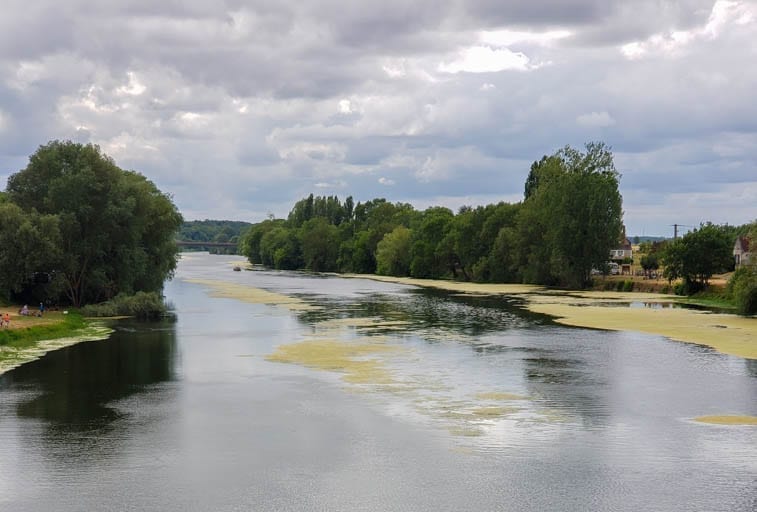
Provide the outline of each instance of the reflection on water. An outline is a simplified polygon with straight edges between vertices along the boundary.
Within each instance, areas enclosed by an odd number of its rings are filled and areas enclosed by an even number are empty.
[[[695,345],[667,342],[659,337],[563,327],[522,309],[518,300],[505,297],[473,297],[380,282],[284,272],[232,272],[234,258],[193,254],[184,259],[166,292],[177,309],[177,323],[150,324],[120,323],[112,339],[63,349],[0,377],[0,510],[248,510],[754,510],[757,451],[754,428],[697,424],[694,417],[721,414],[757,414],[757,367],[753,361],[723,355]],[[301,311],[225,298],[210,298],[206,287],[185,281],[189,278],[229,282],[302,299],[317,308]]]
[[[63,350],[51,353],[37,363],[20,367],[3,379],[5,385],[29,387],[33,386],[39,392],[35,396],[17,403],[18,416],[42,419],[51,426],[78,429],[85,429],[93,424],[115,419],[119,416],[109,404],[143,389],[149,385],[173,379],[175,375],[175,333],[171,322],[139,324],[121,321],[108,343],[84,343],[75,350]]]

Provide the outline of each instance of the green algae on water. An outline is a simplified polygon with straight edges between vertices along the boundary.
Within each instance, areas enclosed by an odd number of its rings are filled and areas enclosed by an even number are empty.
[[[711,415],[707,416],[701,416],[693,419],[694,421],[711,424],[724,425],[742,425],[757,426],[757,416],[741,415]]]

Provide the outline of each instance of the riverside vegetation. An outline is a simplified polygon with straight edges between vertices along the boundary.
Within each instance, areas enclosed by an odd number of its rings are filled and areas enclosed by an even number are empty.
[[[343,202],[336,197],[308,197],[297,202],[285,220],[272,218],[251,226],[242,238],[240,248],[251,262],[279,269],[307,269],[312,271],[368,274],[429,279],[447,279],[481,283],[526,283],[574,289],[591,287],[593,269],[606,269],[610,252],[624,236],[619,178],[611,151],[603,143],[588,143],[583,151],[566,147],[533,163],[526,181],[523,200],[516,203],[499,203],[476,207],[462,207],[456,214],[444,207],[432,207],[420,212],[407,203],[390,203],[380,198],[356,204],[351,196]],[[671,243],[657,243],[646,248],[642,264],[645,271],[656,270],[662,263],[665,274],[678,294],[689,295],[706,290],[711,275],[733,269],[732,247],[737,236],[751,232],[752,240],[757,240],[757,223],[739,227],[705,224]],[[731,285],[719,299],[744,314],[757,312],[757,272],[753,263],[735,274]],[[634,282],[610,283],[621,290],[632,291]]]
[[[88,315],[125,314],[149,317],[164,312],[161,296],[164,281],[171,276],[176,266],[178,251],[174,238],[183,220],[170,197],[139,173],[121,169],[95,145],[86,145],[65,141],[53,141],[38,149],[30,158],[27,166],[9,177],[5,193],[0,193],[0,299],[3,303],[39,303],[83,310]],[[30,330],[0,337],[0,345],[6,345],[17,335],[31,340],[54,334],[35,326]],[[58,335],[78,330],[77,314],[61,318]],[[97,308],[91,305],[105,303]]]

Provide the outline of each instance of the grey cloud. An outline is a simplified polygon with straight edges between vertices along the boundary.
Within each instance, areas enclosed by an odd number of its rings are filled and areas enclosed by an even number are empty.
[[[663,225],[673,210],[671,194],[723,193],[736,183],[751,191],[757,151],[756,70],[746,64],[755,60],[754,25],[731,26],[717,37],[697,40],[671,54],[653,54],[630,62],[617,46],[658,34],[705,26],[713,4],[711,0],[654,1],[421,1],[313,2],[171,1],[27,3],[10,0],[0,21],[0,166],[0,172],[16,172],[38,145],[57,137],[98,142],[124,167],[140,170],[172,194],[188,218],[245,215],[245,220],[261,220],[268,211],[282,217],[296,200],[311,192],[427,202],[438,197],[452,204],[473,198],[520,197],[530,162],[567,144],[580,148],[586,140],[604,140],[615,148],[628,214]],[[510,47],[529,58],[529,72],[442,74],[437,66],[456,58],[458,50],[478,43],[479,30],[570,30],[574,36],[544,45],[525,40]],[[590,113],[607,113],[614,123],[576,123]],[[127,92],[130,71],[145,90],[140,94]],[[13,85],[24,62],[27,82]],[[381,177],[396,183],[391,187],[379,185]],[[338,107],[341,100],[349,101],[350,111]],[[644,197],[655,197],[656,208]]]

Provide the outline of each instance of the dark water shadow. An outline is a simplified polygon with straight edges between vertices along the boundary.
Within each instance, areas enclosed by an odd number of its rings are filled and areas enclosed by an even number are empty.
[[[5,374],[0,381],[3,387],[29,392],[30,399],[23,394],[16,406],[18,417],[42,419],[51,429],[84,430],[103,427],[120,418],[120,413],[109,404],[115,401],[127,397],[157,383],[176,379],[176,344],[175,329],[172,322],[146,323],[123,321],[113,324],[116,330],[109,339],[83,343],[49,353],[40,359]]]

